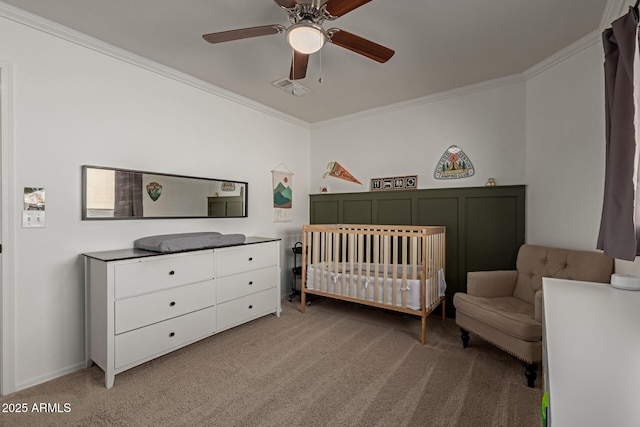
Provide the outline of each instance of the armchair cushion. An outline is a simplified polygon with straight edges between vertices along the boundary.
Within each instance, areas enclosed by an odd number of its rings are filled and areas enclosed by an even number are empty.
[[[538,341],[542,339],[542,333],[541,322],[536,320],[534,316],[534,306],[526,302],[512,296],[494,297],[479,297],[457,292],[454,296],[454,305],[456,309],[464,313],[469,317],[477,319],[491,327],[500,330],[508,335],[524,341]]]

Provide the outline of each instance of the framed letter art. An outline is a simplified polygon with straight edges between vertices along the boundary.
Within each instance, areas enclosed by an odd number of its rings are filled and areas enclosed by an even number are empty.
[[[418,181],[417,175],[410,175],[406,176],[402,176],[379,178],[374,178],[370,180],[370,191],[379,191],[402,190],[408,190],[417,189]]]

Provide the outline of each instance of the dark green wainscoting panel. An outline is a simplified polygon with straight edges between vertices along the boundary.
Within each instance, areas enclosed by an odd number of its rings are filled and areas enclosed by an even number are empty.
[[[446,229],[446,253],[447,313],[453,315],[453,293],[466,291],[466,275],[468,271],[497,270],[514,270],[518,248],[525,242],[525,186],[497,186],[493,187],[473,187],[403,191],[320,194],[310,196],[310,224],[382,224],[405,225],[444,225]]]
[[[372,212],[372,200],[344,200],[342,212],[344,221],[341,223],[356,224],[372,224],[373,219]]]
[[[416,223],[420,225],[444,225],[446,228],[446,247],[445,251],[446,271],[445,275],[449,289],[453,288],[453,286],[460,283],[459,274],[460,276],[459,249],[459,228],[458,224],[459,218],[459,202],[458,197],[439,195],[435,197],[431,197],[427,194],[419,197],[417,201],[418,206],[417,219]],[[450,301],[449,292],[447,292],[447,300]],[[464,283],[466,284],[466,273]]]
[[[407,225],[412,225],[412,208],[414,201],[405,195],[405,198],[400,198],[392,200],[378,200],[377,222],[375,223],[382,224]]]
[[[343,217],[340,214],[341,203],[336,200],[315,200],[314,207],[316,215],[321,219],[322,223],[332,224],[336,223],[340,223],[339,217]]]

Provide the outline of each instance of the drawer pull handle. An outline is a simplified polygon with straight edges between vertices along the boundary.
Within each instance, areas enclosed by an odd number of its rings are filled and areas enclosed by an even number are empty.
[[[169,273],[169,275],[174,275],[175,273],[174,269],[173,271],[172,269]]]
[[[173,333],[172,331],[169,335],[169,337],[174,337],[175,335],[174,331]]]
[[[249,285],[253,285],[253,281],[251,281],[250,280]]]
[[[254,259],[251,257],[250,256],[248,260],[251,261]]]
[[[172,307],[176,305],[176,303],[177,302],[173,301],[168,304]]]
[[[249,305],[249,307],[247,308],[252,309],[253,307],[253,305]]]

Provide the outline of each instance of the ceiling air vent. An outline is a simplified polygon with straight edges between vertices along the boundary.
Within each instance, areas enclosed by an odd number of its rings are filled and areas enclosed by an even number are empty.
[[[301,96],[311,92],[311,90],[303,86],[302,85],[287,78],[283,78],[276,81],[272,82],[273,85],[295,96]]]

